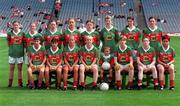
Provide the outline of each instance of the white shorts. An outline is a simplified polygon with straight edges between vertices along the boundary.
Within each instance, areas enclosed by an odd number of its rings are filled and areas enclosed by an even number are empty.
[[[19,64],[24,62],[23,57],[18,58],[14,58],[9,56],[9,61],[8,59],[9,64]]]
[[[120,63],[121,71],[123,70],[127,70],[128,68],[128,64],[124,65],[121,65]]]

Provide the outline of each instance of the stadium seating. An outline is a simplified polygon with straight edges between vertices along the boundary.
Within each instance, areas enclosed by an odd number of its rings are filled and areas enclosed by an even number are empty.
[[[147,22],[148,22],[148,18],[151,16],[153,16],[157,17],[162,20],[163,20],[163,19],[167,21],[167,23],[159,22],[158,21],[158,26],[159,26],[166,32],[180,32],[180,28],[179,30],[180,24],[179,25],[180,21],[178,18],[180,17],[180,11],[179,0],[170,0],[172,1],[166,0],[141,0],[142,2],[142,3],[144,10],[145,17]]]
[[[51,12],[53,8],[54,2],[51,1],[53,0],[46,0],[46,2],[42,3],[37,0],[0,0],[0,15],[6,16],[6,19],[1,21],[0,31],[3,30],[10,30],[6,28],[8,27],[6,26],[7,22],[12,22],[14,20],[19,20],[21,23],[23,27],[23,31],[25,31],[25,33],[28,29],[29,24],[34,21],[38,21],[38,20],[42,22],[42,21],[47,23],[48,21],[44,19],[43,18],[44,15],[40,15],[36,17],[35,18],[34,14],[41,11],[44,12],[46,11],[47,13],[51,13]],[[16,7],[23,11],[24,12],[24,16],[21,18],[22,17],[18,17],[10,18],[12,14],[11,8],[12,6]],[[27,11],[28,6],[32,7],[31,8],[31,10]],[[37,26],[40,27],[40,24]]]

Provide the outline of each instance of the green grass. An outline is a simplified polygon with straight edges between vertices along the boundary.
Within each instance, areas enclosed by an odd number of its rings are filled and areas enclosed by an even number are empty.
[[[180,56],[179,58],[180,50],[180,46],[179,38],[177,37],[172,37],[171,44],[176,50],[177,55],[176,56],[176,60],[175,64],[176,68],[176,76],[175,83],[176,87],[175,91],[171,91],[166,89],[162,92],[153,90],[152,88],[139,91],[137,90],[127,91],[129,90],[124,90],[120,91],[110,90],[106,92],[100,91],[94,91],[86,90],[85,92],[68,90],[69,91],[63,92],[65,91],[58,91],[54,89],[48,90],[50,91],[44,90],[30,90],[25,87],[26,88],[19,89],[17,86],[17,70],[15,70],[15,74],[13,87],[11,88],[7,88],[8,76],[9,71],[8,58],[7,52],[8,50],[7,44],[5,38],[0,38],[0,106],[55,106],[59,105],[68,106],[113,106],[121,105],[134,106],[163,106],[161,105],[168,106],[177,106],[180,102],[180,74],[179,72],[180,66],[178,66],[180,63]],[[25,85],[27,79],[26,78],[27,74],[26,67],[24,64],[23,73],[24,79],[24,83]]]

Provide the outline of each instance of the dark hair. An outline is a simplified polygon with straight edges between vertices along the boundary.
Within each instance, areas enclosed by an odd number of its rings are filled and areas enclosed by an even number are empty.
[[[51,39],[51,43],[57,43],[58,41],[58,39],[54,37],[54,38]]]
[[[163,37],[162,35],[162,41],[166,39],[169,41],[170,41],[170,37],[168,35],[164,35]]]
[[[17,23],[21,24],[20,23],[20,22],[16,20],[12,22],[12,24]]]
[[[129,19],[134,21],[134,17],[130,16],[126,18],[128,19],[126,20],[130,20]]]
[[[157,22],[157,18],[153,16],[152,16],[150,17],[149,17],[148,21],[152,20],[150,19],[155,19]]]
[[[91,23],[95,24],[93,20],[92,19],[88,19],[86,22],[86,24],[90,22]]]

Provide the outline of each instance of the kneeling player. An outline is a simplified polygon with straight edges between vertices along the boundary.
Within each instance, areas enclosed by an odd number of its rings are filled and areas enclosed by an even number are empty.
[[[57,84],[56,86],[59,91],[61,84],[61,78],[62,74],[61,76],[62,70],[62,65],[61,67],[62,59],[62,50],[58,48],[58,39],[54,38],[53,37],[51,41],[51,45],[50,49],[47,50],[47,63],[46,67],[45,72],[46,86],[48,90],[50,88],[49,81],[49,73],[55,71],[57,75]]]
[[[143,73],[150,72],[152,72],[154,81],[154,89],[157,89],[158,84],[157,73],[155,65],[156,58],[155,57],[155,52],[154,48],[150,47],[149,42],[150,44],[149,38],[145,38],[147,37],[143,38],[143,46],[139,48],[138,49],[137,55],[138,71],[138,88],[141,89],[142,87]]]
[[[33,74],[32,76],[33,72],[38,71],[39,71],[38,82],[38,88],[41,88],[42,86],[42,81],[43,79],[45,66],[44,65],[46,60],[45,53],[45,49],[44,47],[40,45],[41,41],[41,38],[39,37],[35,37],[34,40],[34,45],[30,48],[30,52],[28,58],[29,56],[29,64],[28,71],[30,83],[29,87],[32,89],[34,89],[35,86],[34,85]]]
[[[122,86],[122,82],[121,73],[122,71],[126,71],[129,73],[128,77],[129,75],[128,82],[128,89],[132,89],[133,87],[133,83],[134,69],[133,65],[132,52],[131,48],[129,48],[126,44],[126,39],[128,39],[124,36],[123,35],[120,39],[120,45],[116,47],[115,52],[115,59],[114,57],[115,65],[115,73],[116,85],[118,90],[121,90]]]
[[[103,77],[104,71],[109,71],[109,75],[108,82],[111,82],[112,80],[112,75],[113,77],[112,72],[112,68],[114,64],[114,57],[113,57],[111,53],[110,55],[110,47],[104,47],[104,52],[101,56],[100,58],[100,62],[99,62],[101,66],[100,75],[100,79],[102,83],[104,80],[104,75]]]
[[[72,72],[73,74],[73,89],[75,90],[77,89],[78,81],[78,76],[79,64],[78,66],[79,58],[79,47],[76,45],[75,41],[75,37],[74,36],[70,36],[69,38],[69,42],[67,46],[66,45],[63,51],[64,59],[64,64],[65,62],[63,69],[63,74],[64,86],[64,90],[67,90],[67,84],[68,72]]]
[[[158,50],[158,65],[157,65],[159,73],[159,79],[160,89],[163,90],[163,86],[164,74],[165,71],[168,71],[170,75],[170,90],[174,90],[174,81],[175,75],[174,68],[174,64],[173,64],[175,60],[175,50],[169,45],[170,37],[167,35],[166,35],[162,37],[162,45]]]
[[[92,44],[93,40],[94,39],[90,36],[88,36],[86,40],[86,45],[81,48],[81,57],[80,57],[82,64],[80,66],[80,86],[82,90],[84,89],[85,85],[85,80],[84,78],[85,72],[89,72],[93,73],[93,80],[92,85],[94,90],[95,89],[97,88],[98,70],[97,59],[98,55],[98,51],[96,47]]]

